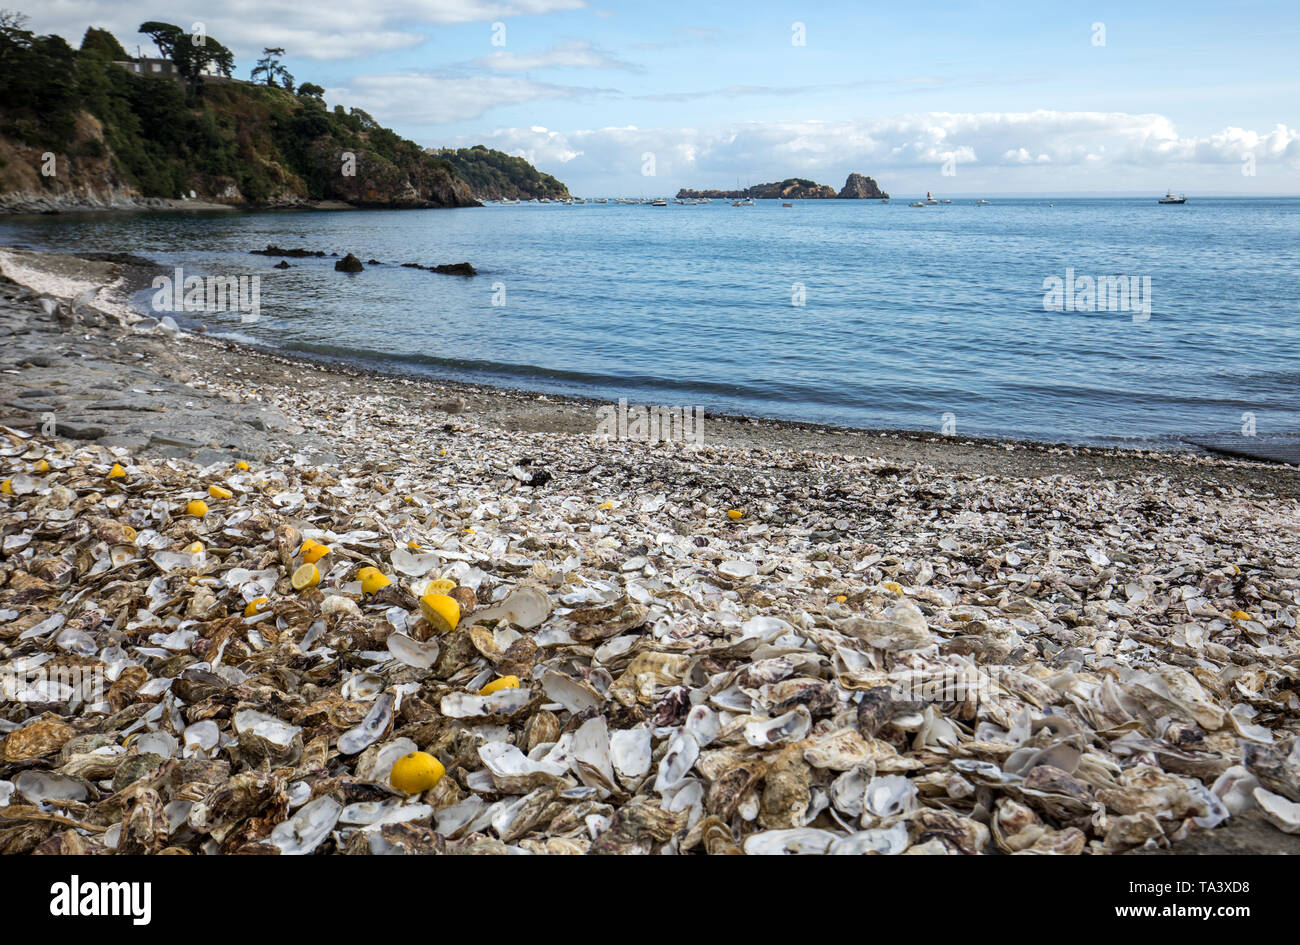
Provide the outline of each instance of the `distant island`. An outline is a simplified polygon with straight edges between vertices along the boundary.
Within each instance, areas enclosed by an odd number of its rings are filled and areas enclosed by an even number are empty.
[[[131,57],[112,33],[91,26],[77,50],[57,35],[38,35],[25,29],[22,14],[0,18],[0,212],[57,212],[96,209],[199,207],[268,208],[347,206],[362,208],[425,208],[477,206],[482,198],[568,196],[567,187],[519,158],[482,147],[454,150],[426,149],[384,127],[360,108],[327,107],[321,85],[295,81],[283,66],[284,49],[266,49],[246,80],[233,77],[234,55],[212,36],[197,44],[177,25],[151,21],[139,27],[159,48],[158,58]]]
[[[890,195],[881,190],[874,179],[857,173],[851,173],[846,180],[844,187],[837,193],[832,187],[801,178],[790,178],[780,182],[757,185],[740,190],[700,190],[682,189],[676,194],[677,199],[701,198],[745,199],[888,199]]]

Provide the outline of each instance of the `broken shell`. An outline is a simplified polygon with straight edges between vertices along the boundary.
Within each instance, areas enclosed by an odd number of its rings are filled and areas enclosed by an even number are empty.
[[[417,641],[401,633],[391,633],[387,640],[387,649],[397,659],[406,665],[422,669],[428,669],[436,662],[441,649],[436,638],[423,642]]]
[[[1292,802],[1261,787],[1254,790],[1253,794],[1255,802],[1266,819],[1285,834],[1300,834],[1300,803]]]
[[[550,614],[551,607],[549,597],[539,589],[525,586],[514,590],[498,603],[476,612],[473,622],[504,619],[519,629],[530,630],[540,626]]]

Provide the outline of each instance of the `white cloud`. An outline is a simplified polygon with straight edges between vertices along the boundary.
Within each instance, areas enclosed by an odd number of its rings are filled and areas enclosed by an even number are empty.
[[[498,76],[447,76],[411,72],[356,76],[351,80],[348,87],[327,90],[327,98],[350,107],[361,107],[383,124],[427,126],[477,118],[490,108],[535,101],[573,98],[596,90],[541,83],[518,77]]]
[[[208,34],[232,49],[243,62],[267,46],[283,46],[292,57],[322,60],[351,58],[414,47],[428,40],[427,28],[477,22],[488,23],[509,18],[585,8],[586,0],[369,0],[365,3],[323,3],[316,0],[227,0],[219,4],[180,3],[164,8],[150,0],[41,0],[30,14],[30,28],[38,32],[58,32],[76,46],[89,24],[110,29],[129,50],[149,42],[135,31],[140,24],[151,19],[172,22],[187,29],[195,22],[203,22]]]
[[[602,53],[588,41],[571,41],[555,45],[541,52],[521,54],[499,50],[471,62],[471,66],[499,71],[525,71],[549,68],[587,68],[632,70],[633,66]]]
[[[977,172],[1014,190],[1018,174],[1073,172],[1103,189],[1129,189],[1135,169],[1199,168],[1224,180],[1223,189],[1233,189],[1235,166],[1250,152],[1260,165],[1274,164],[1278,191],[1296,189],[1300,179],[1300,131],[1280,124],[1265,133],[1232,127],[1205,137],[1179,135],[1171,120],[1157,114],[1039,111],[1024,113],[932,113],[842,122],[745,122],[714,129],[613,127],[563,132],[512,127],[461,140],[462,144],[482,143],[505,151],[529,153],[543,169],[594,186],[629,186],[638,176],[643,151],[655,153],[657,181],[640,185],[657,193],[681,186],[732,187],[737,176],[752,183],[802,175],[836,186],[851,169],[874,175],[889,190],[890,182],[938,179],[944,162],[953,157],[963,177]],[[1068,190],[1071,177],[1032,178]]]

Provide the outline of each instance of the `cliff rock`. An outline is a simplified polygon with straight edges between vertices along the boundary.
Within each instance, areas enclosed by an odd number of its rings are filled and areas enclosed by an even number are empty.
[[[838,194],[839,199],[887,199],[889,195],[881,190],[874,179],[854,172],[849,175],[844,186]]]

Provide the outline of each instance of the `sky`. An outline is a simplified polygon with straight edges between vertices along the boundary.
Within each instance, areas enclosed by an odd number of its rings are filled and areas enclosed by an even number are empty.
[[[28,15],[31,30],[60,33],[76,45],[88,24],[110,29],[130,51],[156,55],[136,27],[150,19],[203,28],[237,54],[236,76],[245,78],[264,46],[283,46],[294,77],[324,86],[328,103],[358,108],[426,147],[484,145],[524,156],[581,196],[670,195],[680,187],[731,188],[799,176],[839,188],[850,171],[870,175],[893,194],[980,195],[1101,193],[1298,194],[1300,183],[1300,2],[1216,2],[891,2],[626,2],[615,0],[373,0],[345,4],[298,0],[228,0],[218,3],[82,0],[6,0]]]

